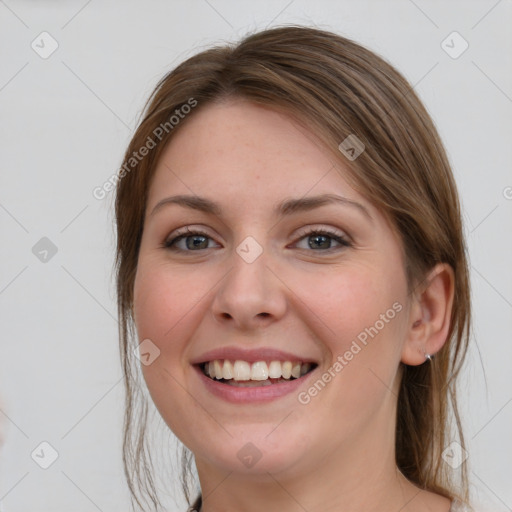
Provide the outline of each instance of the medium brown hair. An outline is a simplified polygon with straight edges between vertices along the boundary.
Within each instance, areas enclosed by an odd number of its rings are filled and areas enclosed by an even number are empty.
[[[148,101],[140,123],[126,151],[123,176],[119,175],[115,204],[117,235],[116,268],[120,346],[126,396],[123,445],[123,463],[132,498],[142,507],[137,495],[150,497],[156,509],[159,500],[153,477],[152,459],[146,437],[148,398],[141,393],[140,374],[134,355],[133,290],[149,186],[161,153],[176,131],[205,105],[231,98],[242,98],[289,115],[320,140],[333,159],[348,169],[352,185],[387,216],[400,236],[406,261],[405,270],[411,294],[437,263],[448,263],[455,273],[455,292],[448,340],[430,363],[414,366],[400,363],[402,376],[397,409],[396,442],[396,463],[401,472],[418,487],[450,498],[469,499],[467,471],[465,463],[456,472],[443,462],[442,452],[456,437],[463,448],[464,441],[457,405],[456,380],[466,355],[470,329],[470,297],[468,268],[458,195],[446,153],[432,120],[408,81],[391,65],[371,51],[340,35],[311,27],[285,26],[251,34],[238,43],[212,47],[186,60],[160,80]],[[165,125],[176,110],[191,102],[192,98],[198,105],[159,139],[155,147],[135,163],[132,155],[154,138],[157,127]],[[355,135],[366,149],[352,162],[337,147],[350,135]],[[183,466],[191,468],[190,452],[184,449]],[[183,487],[188,500],[187,475],[183,475]]]

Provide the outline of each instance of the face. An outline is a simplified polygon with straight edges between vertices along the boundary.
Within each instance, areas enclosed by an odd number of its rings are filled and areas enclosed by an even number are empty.
[[[159,355],[142,369],[151,397],[166,423],[194,453],[198,467],[218,468],[226,471],[256,474],[268,471],[284,475],[305,472],[340,458],[362,456],[370,446],[387,454],[393,439],[399,361],[407,327],[407,286],[400,242],[382,214],[366,199],[347,184],[347,169],[333,160],[312,135],[281,114],[241,100],[205,106],[180,128],[162,155],[150,187],[134,289],[134,310],[139,342],[150,339],[151,353]]]

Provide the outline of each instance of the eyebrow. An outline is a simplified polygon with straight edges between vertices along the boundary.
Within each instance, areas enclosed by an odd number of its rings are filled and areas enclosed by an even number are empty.
[[[300,212],[310,211],[325,205],[334,204],[339,204],[356,208],[371,220],[373,220],[367,208],[360,203],[334,194],[323,194],[318,196],[285,200],[278,204],[274,209],[274,214],[281,216],[288,216]],[[150,217],[154,215],[166,205],[175,204],[191,209],[198,210],[211,215],[222,216],[222,211],[221,206],[207,198],[193,195],[178,195],[165,198],[157,203],[150,214]]]

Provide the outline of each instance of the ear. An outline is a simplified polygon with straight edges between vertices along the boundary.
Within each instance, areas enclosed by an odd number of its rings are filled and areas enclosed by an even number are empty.
[[[430,271],[425,280],[413,294],[409,314],[409,323],[402,351],[401,362],[410,365],[420,365],[426,361],[426,354],[433,355],[439,351],[447,340],[449,330],[454,294],[454,272],[450,265],[442,263],[437,265]]]

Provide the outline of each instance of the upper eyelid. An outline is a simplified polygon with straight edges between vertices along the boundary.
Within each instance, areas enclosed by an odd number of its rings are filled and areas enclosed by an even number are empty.
[[[318,231],[320,232],[324,231],[341,237],[345,237],[349,238],[348,234],[345,230],[338,228],[331,227],[327,227],[321,224],[313,224],[300,228],[295,231],[294,237],[299,236],[304,236]]]
[[[344,229],[326,226],[320,223],[317,223],[305,226],[295,229],[293,236],[303,236],[315,231],[326,231],[332,234],[349,238],[351,238],[347,231]],[[199,227],[195,227],[195,225],[188,225],[176,229],[166,236],[166,240],[172,239],[181,236],[185,236],[188,234],[203,234],[215,240],[215,235],[210,234],[208,228]]]
[[[308,236],[311,236],[316,233],[324,233],[332,238],[338,237],[344,240],[351,245],[353,244],[353,239],[346,231],[339,228],[330,227],[320,224],[311,224],[313,225],[304,226],[296,230],[293,236],[294,242],[298,241]],[[173,231],[170,235],[165,238],[164,244],[177,241],[175,239],[183,239],[189,237],[187,236],[200,235],[205,236],[217,243],[216,237],[209,234],[207,229],[197,227],[185,226]],[[195,252],[193,251],[184,251],[187,252]]]

